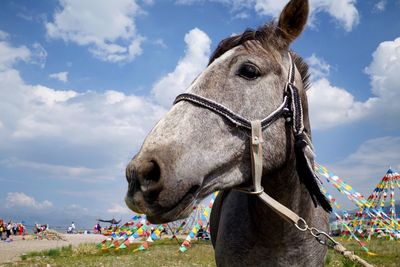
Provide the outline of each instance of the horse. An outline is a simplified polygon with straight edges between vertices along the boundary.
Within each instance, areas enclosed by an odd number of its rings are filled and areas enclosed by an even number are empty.
[[[246,30],[243,34],[232,36],[221,41],[211,57],[207,68],[194,80],[185,93],[178,96],[169,112],[160,120],[147,136],[140,150],[129,163],[126,169],[128,189],[125,199],[127,206],[134,211],[145,214],[151,223],[164,223],[187,217],[191,212],[194,204],[215,191],[220,191],[211,213],[210,224],[212,241],[215,251],[215,258],[217,266],[323,266],[328,247],[320,244],[300,223],[307,224],[323,231],[328,231],[328,213],[332,208],[320,190],[317,177],[312,169],[313,157],[306,90],[309,86],[309,76],[307,64],[300,56],[289,49],[290,45],[302,32],[306,24],[309,11],[308,0],[290,0],[284,8],[277,21],[267,23],[256,30]],[[299,215],[292,224],[282,209]],[[261,196],[268,196],[271,201],[264,201]]]

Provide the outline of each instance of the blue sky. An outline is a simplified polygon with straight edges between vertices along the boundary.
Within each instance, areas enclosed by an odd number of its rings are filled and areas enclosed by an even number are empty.
[[[129,217],[123,202],[126,184],[123,171],[130,158],[136,153],[146,134],[154,124],[169,108],[175,95],[183,91],[197,74],[206,66],[209,56],[221,39],[251,27],[257,27],[277,16],[285,4],[286,0],[195,0],[159,1],[153,0],[79,1],[75,0],[45,1],[0,1],[0,185],[0,217],[34,220],[53,218],[54,223],[72,220],[93,220],[97,217]],[[362,193],[368,195],[390,165],[400,170],[400,106],[398,102],[400,95],[400,34],[400,1],[311,0],[311,18],[303,35],[291,47],[308,61],[311,68],[313,87],[308,91],[314,142],[318,161],[346,180]]]

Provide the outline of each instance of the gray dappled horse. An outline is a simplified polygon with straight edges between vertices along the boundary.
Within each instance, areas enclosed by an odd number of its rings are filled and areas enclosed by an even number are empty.
[[[291,0],[283,10],[277,23],[270,23],[256,30],[247,30],[242,35],[230,37],[221,42],[211,58],[208,66],[187,89],[187,93],[179,96],[170,111],[158,123],[147,137],[140,151],[127,166],[126,173],[129,186],[125,201],[132,210],[146,214],[151,223],[163,223],[187,217],[191,213],[194,202],[218,190],[223,191],[216,200],[211,216],[211,234],[218,266],[323,266],[327,250],[309,234],[298,230],[254,195],[243,193],[244,188],[258,188],[252,181],[253,161],[250,155],[252,142],[249,137],[252,133],[253,120],[265,118],[262,122],[258,121],[262,141],[257,143],[265,151],[259,162],[261,171],[259,188],[263,188],[267,194],[305,219],[311,226],[327,231],[329,204],[320,191],[311,166],[313,162],[306,90],[308,83],[308,67],[299,56],[289,51],[289,45],[300,35],[307,21],[309,5],[307,0]],[[241,191],[233,190],[241,187]]]

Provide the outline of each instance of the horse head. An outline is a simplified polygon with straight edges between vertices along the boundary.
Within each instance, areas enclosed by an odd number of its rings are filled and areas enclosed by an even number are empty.
[[[147,214],[149,220],[155,224],[183,218],[189,215],[195,202],[218,190],[224,190],[251,183],[251,175],[249,131],[243,129],[219,114],[190,101],[178,101],[150,132],[140,150],[126,168],[126,175],[129,185],[125,200],[129,208],[137,212]],[[299,56],[289,51],[289,46],[301,33],[307,21],[309,6],[306,0],[291,0],[283,10],[277,23],[269,23],[256,30],[247,30],[242,34],[222,40],[211,58],[208,66],[189,86],[186,92],[210,100],[225,107],[242,117],[250,120],[261,119],[277,110],[282,104],[284,97],[292,59],[295,65],[294,82],[298,90],[302,105],[304,129],[305,135],[310,136],[306,90],[308,83],[307,66]],[[263,177],[267,177],[269,173],[285,167],[288,161],[295,161],[294,145],[295,141],[292,127],[282,115],[263,131],[263,148],[265,152],[263,159]]]

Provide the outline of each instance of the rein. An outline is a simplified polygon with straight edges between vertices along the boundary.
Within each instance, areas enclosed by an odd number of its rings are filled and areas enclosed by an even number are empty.
[[[349,252],[325,232],[309,226],[304,218],[301,217],[291,210],[277,201],[265,192],[261,184],[263,165],[262,132],[280,118],[285,118],[288,122],[292,121],[293,131],[296,143],[301,147],[303,154],[308,147],[311,151],[309,137],[304,133],[303,113],[301,99],[298,89],[295,85],[295,72],[296,68],[290,52],[288,54],[290,63],[288,77],[288,79],[285,85],[282,104],[268,116],[261,120],[249,120],[237,114],[225,106],[210,99],[191,93],[184,93],[177,96],[173,104],[183,101],[186,101],[207,109],[220,115],[238,127],[251,131],[250,150],[251,155],[252,175],[253,186],[246,188],[233,188],[236,190],[248,194],[257,196],[268,206],[284,219],[295,226],[298,230],[304,232],[308,231],[320,243],[333,248],[345,256],[349,257]],[[365,266],[372,266],[367,263],[357,256],[352,254],[352,259],[357,261]],[[309,171],[313,173],[313,178],[318,179],[314,174],[311,163],[304,157]],[[312,200],[316,204],[315,196],[311,195]],[[321,237],[325,237],[324,241]]]

